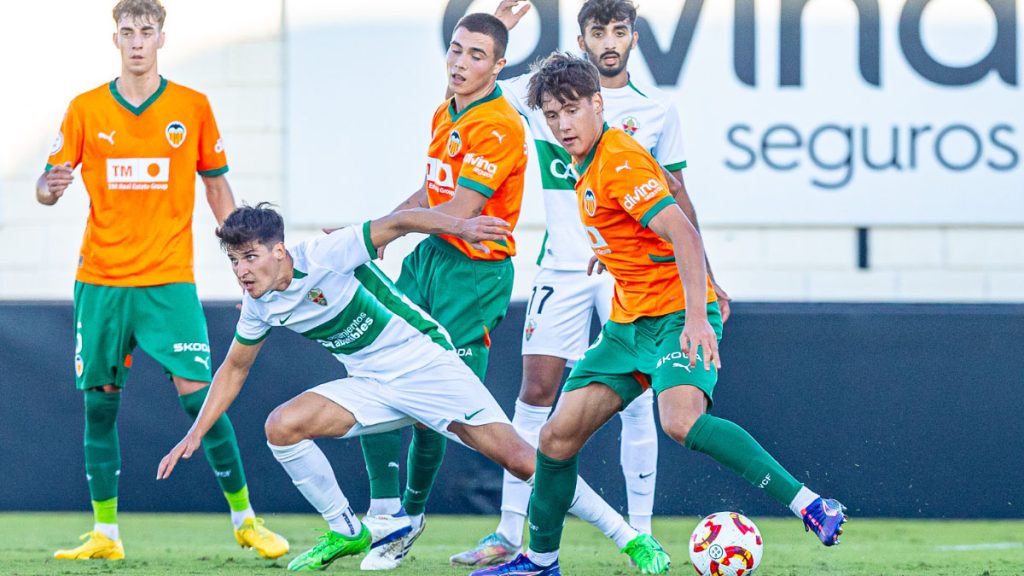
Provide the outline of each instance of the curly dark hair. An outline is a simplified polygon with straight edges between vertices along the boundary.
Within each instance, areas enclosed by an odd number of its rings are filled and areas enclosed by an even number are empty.
[[[244,205],[235,209],[216,231],[221,247],[226,250],[247,247],[255,242],[270,247],[284,240],[284,228],[283,217],[272,208],[273,204],[266,202],[261,202],[254,206]]]
[[[563,103],[590,97],[600,92],[600,84],[599,73],[595,65],[583,58],[564,52],[555,52],[531,66],[533,74],[530,80],[527,100],[530,108],[541,108],[543,97],[547,94]]]

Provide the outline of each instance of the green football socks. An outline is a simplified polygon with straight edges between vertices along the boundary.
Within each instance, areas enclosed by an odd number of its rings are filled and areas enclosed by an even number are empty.
[[[542,553],[558,551],[566,514],[571,505],[576,488],[578,469],[578,454],[567,460],[557,460],[546,456],[538,450],[534,486],[529,505],[530,551]]]
[[[246,480],[234,429],[225,412],[214,424],[206,434],[202,442],[205,454],[221,488],[225,494],[236,494],[246,487]],[[180,404],[193,420],[196,418],[207,396],[209,385],[200,390],[179,397]]]
[[[425,506],[446,451],[447,439],[441,434],[435,431],[414,426],[412,440],[408,455],[408,471],[407,484],[403,500],[403,505],[408,515],[413,516],[424,514]]]
[[[696,421],[685,440],[686,447],[708,455],[717,461],[740,475],[756,487],[764,489],[772,497],[784,505],[789,506],[802,485],[765,450],[751,435],[738,425],[730,421],[704,414]]]
[[[85,417],[84,457],[87,480],[97,522],[104,523],[116,523],[116,499],[118,492],[118,481],[121,465],[121,460],[116,422],[121,397],[121,393],[108,393],[100,391],[88,390],[84,392]]]
[[[396,498],[400,497],[399,472],[399,464],[402,440],[400,430],[396,430],[378,434],[359,436],[369,480],[371,499],[383,499]]]

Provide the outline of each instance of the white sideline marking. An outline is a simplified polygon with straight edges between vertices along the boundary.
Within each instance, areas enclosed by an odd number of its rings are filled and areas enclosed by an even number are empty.
[[[1024,543],[1016,542],[1005,542],[1001,543],[987,543],[964,545],[957,545],[937,546],[937,550],[942,551],[951,551],[956,552],[990,550],[1000,550],[1024,548]]]

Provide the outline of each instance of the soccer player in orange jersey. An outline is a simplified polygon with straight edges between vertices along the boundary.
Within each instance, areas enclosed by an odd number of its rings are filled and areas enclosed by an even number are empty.
[[[236,206],[225,175],[229,168],[214,116],[205,95],[163,79],[157,71],[157,51],[163,46],[165,10],[158,0],[122,0],[112,9],[116,27],[112,40],[121,53],[121,76],[75,98],[69,106],[36,189],[37,200],[46,206],[57,203],[73,180],[73,170],[79,165],[90,200],[90,211],[78,261],[74,298],[76,385],[84,393],[85,415],[84,460],[95,521],[84,545],[54,553],[58,559],[124,559],[117,521],[118,478],[121,466],[116,417],[136,344],[161,364],[174,384],[183,408],[193,419],[203,405],[211,378],[211,357],[205,319],[194,285],[192,224],[196,171],[202,176],[210,207],[220,224]],[[250,506],[245,476],[232,424],[225,415],[216,423],[202,445],[229,504],[237,542],[271,559],[287,553],[288,541],[265,528]]]
[[[519,115],[503,97],[495,79],[505,64],[506,28],[496,17],[486,14],[469,14],[456,25],[447,55],[448,88],[452,95],[434,113],[425,184],[396,209],[428,208],[466,219],[481,214],[500,217],[514,226],[519,215],[526,161],[525,131]],[[511,295],[515,243],[512,235],[502,242],[487,242],[488,254],[476,250],[458,238],[442,235],[423,240],[405,260],[396,286],[414,302],[438,320],[448,332],[460,358],[484,381],[490,342],[489,334],[504,317]],[[364,521],[373,534],[373,546],[360,565],[363,570],[387,570],[398,566],[422,531],[425,504],[445,452],[445,438],[432,430],[416,427],[410,449],[407,484],[403,499],[399,499],[398,467],[402,437],[396,432],[361,437],[371,488],[371,506]],[[638,537],[637,531],[600,498],[580,500],[573,513],[599,528],[621,548]]]
[[[572,499],[579,451],[591,435],[648,388],[655,390],[663,431],[677,442],[714,458],[791,509],[828,547],[837,543],[845,517],[841,503],[824,499],[802,485],[738,424],[707,414],[721,363],[717,349],[722,327],[721,314],[706,271],[701,238],[668,191],[668,183],[654,158],[629,135],[604,123],[598,71],[590,61],[557,52],[541,62],[530,83],[529,104],[542,110],[549,128],[574,160],[579,177],[576,187],[578,209],[593,252],[616,280],[611,316],[598,339],[573,368],[552,416],[541,430],[533,492],[529,507],[530,551],[505,564],[476,571],[473,576],[528,573],[538,576],[559,575],[558,553],[565,513]],[[638,563],[644,573],[665,573],[669,568],[669,556],[660,550]]]

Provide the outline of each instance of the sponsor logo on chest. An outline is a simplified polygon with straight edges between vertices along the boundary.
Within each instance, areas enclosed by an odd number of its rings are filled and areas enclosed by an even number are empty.
[[[107,158],[107,180],[108,188],[114,190],[168,190],[170,158]]]
[[[453,170],[451,165],[436,158],[428,158],[427,165],[427,181],[428,189],[450,196],[454,196],[455,183]]]

